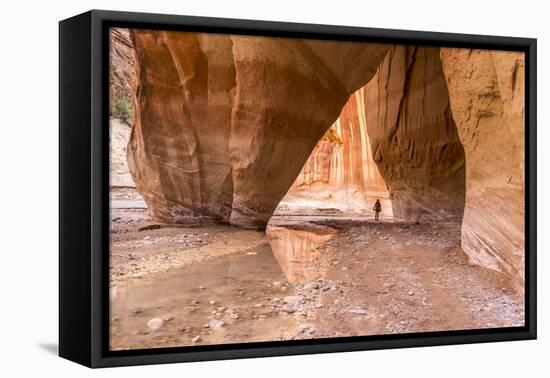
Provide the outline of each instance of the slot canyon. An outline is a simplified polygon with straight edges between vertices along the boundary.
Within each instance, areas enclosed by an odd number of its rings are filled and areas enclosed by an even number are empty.
[[[145,30],[112,29],[110,53],[111,217],[111,346],[116,349],[235,342],[518,326],[524,323],[524,54],[513,52],[349,42]],[[161,329],[142,327],[151,316],[158,320]],[[148,301],[163,309],[162,317],[143,304]],[[376,199],[381,203],[380,221],[374,220]]]

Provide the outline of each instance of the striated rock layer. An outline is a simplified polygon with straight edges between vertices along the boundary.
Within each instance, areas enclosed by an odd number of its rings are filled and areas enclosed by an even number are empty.
[[[130,126],[120,119],[116,118],[111,118],[109,123],[110,135],[110,182],[111,187],[127,187],[134,188],[135,186],[128,169],[127,161],[126,157],[127,153],[127,146],[131,131]]]
[[[110,39],[109,52],[110,56],[109,65],[109,86],[110,106],[109,137],[110,141],[109,145],[110,149],[110,178],[109,182],[112,187],[135,187],[127,165],[127,146],[131,131],[131,118],[123,116],[119,110],[117,110],[115,105],[119,100],[130,106],[133,102],[133,92],[137,82],[134,68],[135,62],[135,52],[130,37],[128,29],[112,28],[110,31]]]
[[[111,110],[110,112],[112,117],[116,117],[121,116],[117,112],[114,106],[117,101],[121,100],[127,104],[132,104],[133,100],[133,92],[136,85],[136,77],[134,68],[135,64],[135,52],[130,37],[128,29],[116,28],[111,28],[110,33],[110,45],[109,49],[110,57],[109,63],[110,67],[109,72],[109,85]]]
[[[382,216],[392,217],[392,209],[388,191],[385,183],[372,157],[372,152],[367,131],[364,102],[364,88],[362,87],[352,95],[342,110],[340,116],[319,141],[296,179],[278,208],[280,213],[325,210],[350,213],[368,214],[372,217],[372,209],[377,198],[382,201]]]
[[[454,219],[461,221],[464,206],[465,186],[464,167],[465,163],[464,154],[451,113],[447,88],[439,56],[439,47],[394,46],[384,59],[376,75],[365,87],[364,99],[367,129],[374,155],[374,159],[382,176],[388,187],[395,218],[407,220],[421,220]]]
[[[464,219],[462,226],[462,247],[474,263],[505,273],[521,288],[524,284],[524,237],[525,233],[524,216],[524,98],[524,53],[445,48],[441,50],[441,58],[448,87],[452,111],[466,155],[466,193]]]
[[[388,49],[388,45],[333,42],[140,30],[133,30],[131,34],[136,52],[139,82],[136,92],[136,117],[128,151],[129,167],[137,187],[153,215],[171,222],[182,222],[188,217],[210,217],[246,228],[264,228],[276,207],[296,178],[317,142],[336,119],[349,96],[372,77]]]
[[[394,46],[389,51],[372,80],[353,95],[343,109],[340,117],[318,144],[287,196],[283,204],[299,203],[325,196],[325,203],[340,209],[366,209],[374,197],[391,198],[391,205],[385,203],[383,208],[390,210],[396,218],[404,220],[456,220],[458,231],[463,212],[465,192],[464,153],[451,112],[447,88],[441,65],[438,48],[407,46]]]

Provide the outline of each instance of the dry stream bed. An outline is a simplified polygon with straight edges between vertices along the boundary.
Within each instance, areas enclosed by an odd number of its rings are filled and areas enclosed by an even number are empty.
[[[523,299],[500,274],[468,263],[457,238],[451,238],[456,227],[452,224],[419,224],[384,221],[377,223],[371,220],[281,216],[273,218],[266,233],[216,225],[209,226],[181,227],[155,224],[147,217],[145,209],[121,206],[112,210],[110,277],[111,299],[111,346],[114,350],[315,338],[520,326],[524,323]]]

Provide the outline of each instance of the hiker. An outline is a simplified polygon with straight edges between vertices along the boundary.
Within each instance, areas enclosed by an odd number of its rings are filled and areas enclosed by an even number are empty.
[[[373,209],[375,213],[375,220],[378,221],[379,221],[379,213],[380,213],[382,209],[381,207],[381,203],[379,199],[377,199],[374,205]]]

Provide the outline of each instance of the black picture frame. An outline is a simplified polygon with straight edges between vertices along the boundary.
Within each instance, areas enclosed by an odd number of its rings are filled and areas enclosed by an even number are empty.
[[[59,167],[60,171],[59,182],[59,355],[89,367],[101,367],[289,355],[488,342],[535,339],[537,334],[536,297],[536,39],[335,26],[214,18],[93,10],[59,22]],[[526,225],[525,252],[525,327],[338,338],[152,349],[146,350],[108,351],[108,304],[109,202],[108,67],[108,29],[115,26],[122,27],[324,39],[520,51],[525,53],[526,78],[525,87],[525,138],[526,143],[525,186]]]

